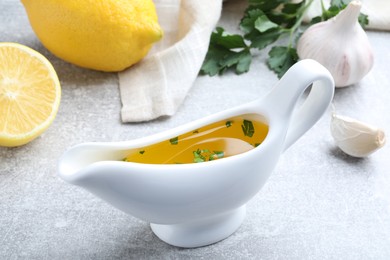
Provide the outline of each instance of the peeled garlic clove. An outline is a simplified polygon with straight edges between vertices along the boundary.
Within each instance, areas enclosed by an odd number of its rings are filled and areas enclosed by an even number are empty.
[[[349,117],[333,114],[331,122],[331,133],[335,141],[339,148],[347,154],[354,157],[366,157],[380,148],[384,146],[386,140],[384,131],[378,128],[356,120]]]
[[[371,69],[373,65],[373,52],[367,36],[365,32],[358,22],[358,18],[361,8],[361,3],[358,1],[351,1],[347,7],[336,16],[326,21],[315,24],[309,27],[300,38],[297,44],[297,52],[300,59],[314,59],[328,69],[334,78],[336,87],[345,87],[359,82]]]

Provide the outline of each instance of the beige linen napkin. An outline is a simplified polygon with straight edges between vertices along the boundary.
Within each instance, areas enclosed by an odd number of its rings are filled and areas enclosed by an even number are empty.
[[[221,13],[222,0],[154,0],[159,18],[159,22],[164,31],[164,38],[155,45],[149,54],[139,63],[124,71],[119,73],[119,81],[122,105],[121,116],[123,122],[138,122],[151,120],[163,116],[174,114],[182,102],[196,79],[208,49],[210,36],[218,21]]]

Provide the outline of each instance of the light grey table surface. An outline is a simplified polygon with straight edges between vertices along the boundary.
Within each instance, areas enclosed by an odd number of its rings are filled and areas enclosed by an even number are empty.
[[[256,58],[249,73],[239,76],[230,73],[221,77],[200,76],[186,98],[176,115],[144,123],[124,124],[120,121],[120,103],[117,74],[97,72],[76,67],[54,57],[42,46],[32,31],[21,3],[16,0],[0,0],[0,41],[14,41],[30,46],[42,53],[53,63],[62,84],[62,97],[60,109],[52,126],[40,137],[27,145],[16,148],[0,148],[0,259],[185,259],[189,258],[212,259],[390,259],[390,149],[388,145],[368,158],[356,159],[346,155],[336,148],[329,131],[330,111],[302,138],[281,156],[278,164],[268,182],[248,204],[246,219],[240,228],[230,237],[218,243],[206,247],[191,249],[181,249],[166,244],[152,234],[149,224],[121,212],[80,188],[66,183],[57,176],[57,162],[62,153],[71,146],[85,141],[119,141],[132,139],[165,130],[221,110],[245,103],[262,96],[277,82],[277,78],[265,65],[266,52],[260,53]],[[350,87],[336,90],[334,104],[338,112],[382,127],[386,132],[390,133],[390,84],[389,75],[390,49],[390,34],[385,32],[368,32],[375,54],[375,64],[373,69],[360,83]],[[240,1],[226,2],[220,24],[234,32],[244,6]]]

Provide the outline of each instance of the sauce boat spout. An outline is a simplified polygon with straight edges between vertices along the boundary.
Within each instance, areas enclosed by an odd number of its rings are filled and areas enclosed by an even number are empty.
[[[70,148],[60,157],[58,168],[58,173],[61,178],[66,181],[72,184],[76,185],[80,185],[81,181],[91,174],[91,166],[100,162],[113,160],[117,161],[120,157],[124,158],[125,155],[123,150],[120,149],[121,144],[115,145],[115,143],[83,143]]]

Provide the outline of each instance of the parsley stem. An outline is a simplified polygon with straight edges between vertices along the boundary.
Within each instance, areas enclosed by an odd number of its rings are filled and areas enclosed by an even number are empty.
[[[314,0],[310,0],[308,1],[300,8],[299,9],[297,14],[298,18],[294,25],[289,29],[290,33],[288,48],[288,49],[292,48],[293,44],[294,38],[295,33],[301,25],[304,17],[304,14],[311,5],[312,4]]]
[[[325,1],[321,0],[321,7],[322,13],[325,13],[326,11],[325,4],[324,6],[324,2]]]

